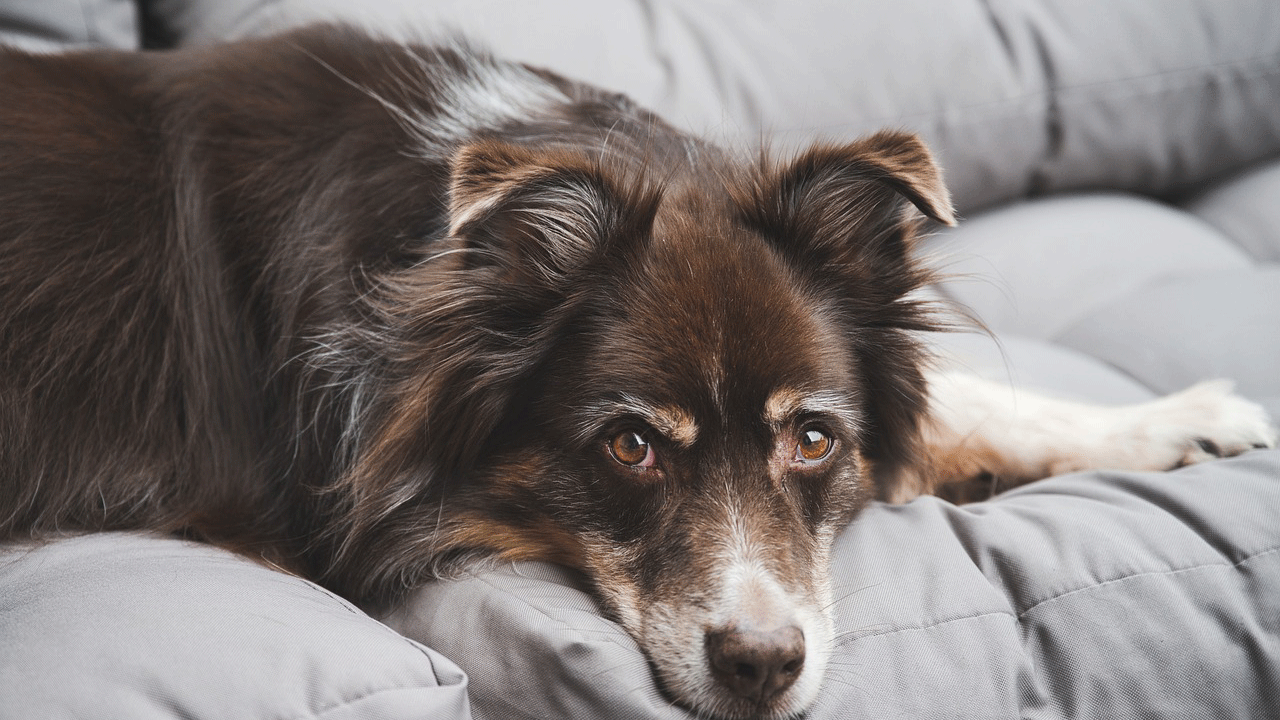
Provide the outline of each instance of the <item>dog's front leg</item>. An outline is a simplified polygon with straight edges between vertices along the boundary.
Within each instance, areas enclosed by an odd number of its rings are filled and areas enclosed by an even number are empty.
[[[1165,470],[1218,457],[1235,455],[1250,449],[1275,446],[1277,433],[1263,408],[1234,394],[1228,381],[1207,381],[1175,394],[1140,404],[1120,406],[1091,405],[1048,397],[960,373],[945,372],[929,375],[929,411],[922,430],[924,450],[921,466],[905,474],[889,493],[889,500],[902,501],[929,491],[957,501],[972,501],[1016,485],[1052,475],[1087,469]]]

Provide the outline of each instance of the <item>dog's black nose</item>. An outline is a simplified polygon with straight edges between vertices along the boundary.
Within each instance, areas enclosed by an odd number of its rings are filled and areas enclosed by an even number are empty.
[[[789,625],[775,629],[759,630],[750,627],[736,626],[708,632],[706,636],[706,648],[712,675],[723,685],[742,698],[758,702],[768,700],[790,687],[800,675],[805,661],[805,641],[803,632],[798,626]]]

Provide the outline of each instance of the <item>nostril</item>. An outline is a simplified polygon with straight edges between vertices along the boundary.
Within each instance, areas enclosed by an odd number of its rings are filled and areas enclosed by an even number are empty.
[[[755,701],[768,700],[793,685],[803,669],[805,658],[804,632],[797,626],[789,625],[769,630],[758,630],[750,627],[732,626],[707,632],[705,640],[710,671],[718,682],[738,696]]]

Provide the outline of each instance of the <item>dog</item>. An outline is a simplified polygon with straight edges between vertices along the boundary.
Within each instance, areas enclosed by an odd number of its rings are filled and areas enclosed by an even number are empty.
[[[922,338],[947,324],[917,292],[934,278],[912,250],[926,223],[956,222],[937,164],[916,136],[886,131],[849,144],[818,144],[788,158],[737,155],[680,131],[623,97],[454,43],[437,46],[392,43],[342,26],[319,26],[268,39],[167,53],[78,52],[44,57],[5,50],[0,69],[0,445],[0,539],[115,529],[144,529],[214,542],[316,580],[367,608],[387,607],[410,588],[484,558],[549,560],[585,571],[603,609],[639,642],[670,699],[708,717],[789,718],[815,700],[833,640],[827,559],[835,534],[869,502],[938,493],[962,500],[1061,471],[1102,466],[1159,470],[1275,443],[1275,433],[1261,409],[1211,383],[1141,406],[1102,409],[1022,394],[969,377],[933,371]]]

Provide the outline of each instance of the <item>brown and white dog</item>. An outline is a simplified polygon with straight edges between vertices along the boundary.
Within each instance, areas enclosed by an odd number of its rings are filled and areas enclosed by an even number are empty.
[[[916,292],[931,276],[913,257],[914,209],[937,222],[954,222],[947,194],[928,151],[911,135],[885,132],[848,145],[818,145],[791,159],[742,159],[674,129],[622,97],[456,45],[407,47],[331,26],[240,44],[166,54],[88,52],[42,58],[11,51],[0,56],[0,483],[0,538],[45,537],[66,531],[138,528],[185,534],[268,558],[372,608],[477,557],[550,560],[585,570],[605,611],[638,640],[671,698],[708,716],[782,718],[798,714],[815,698],[832,641],[827,557],[834,536],[866,502],[940,491],[963,497],[985,476],[1013,482],[1092,465],[1161,469],[1274,442],[1263,411],[1213,384],[1140,407],[1097,409],[1022,395],[1016,416],[1008,391],[970,378],[927,374],[920,336],[940,324]]]

